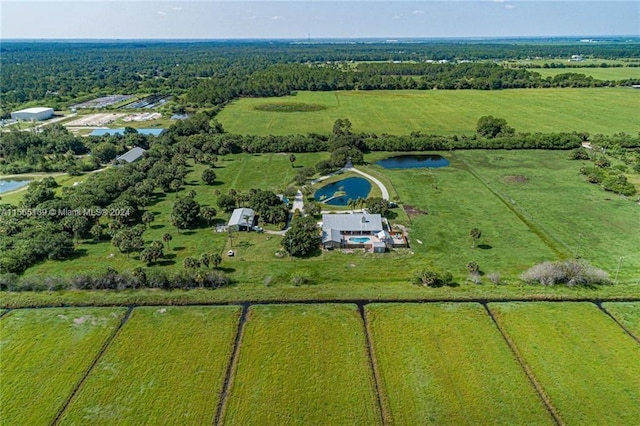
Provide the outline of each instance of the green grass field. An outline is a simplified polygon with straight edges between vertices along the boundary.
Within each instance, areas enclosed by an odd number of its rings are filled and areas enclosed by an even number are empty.
[[[228,132],[241,134],[282,135],[297,133],[330,133],[335,119],[349,118],[355,132],[406,134],[416,131],[435,134],[473,134],[480,116],[489,115],[505,118],[518,132],[543,132],[574,131],[609,134],[623,132],[634,134],[638,132],[638,108],[640,104],[640,91],[629,88],[568,89],[524,89],[493,91],[460,90],[456,91],[439,90],[421,91],[348,91],[326,92],[298,92],[296,96],[273,98],[248,98],[235,101],[220,112],[217,118]],[[313,112],[284,112],[262,111],[256,109],[264,105],[298,103],[327,106],[325,110]]]
[[[602,306],[610,313],[635,336],[640,339],[640,302],[629,302],[627,303],[620,302],[616,303],[606,303]]]
[[[216,171],[221,184],[210,186],[200,184],[201,165],[195,165],[187,177],[187,185],[177,193],[160,194],[149,208],[157,217],[143,236],[146,242],[160,240],[166,231],[174,236],[160,266],[179,271],[186,256],[199,256],[206,251],[224,254],[222,266],[247,294],[263,289],[266,281],[282,289],[289,289],[291,276],[299,272],[307,274],[316,285],[324,285],[339,291],[370,291],[378,294],[383,287],[396,287],[390,292],[395,295],[399,289],[407,294],[415,292],[409,283],[415,271],[426,267],[451,271],[463,285],[467,277],[466,264],[475,259],[485,273],[498,272],[508,281],[514,282],[519,275],[535,263],[577,254],[609,272],[613,279],[620,265],[618,280],[623,283],[639,283],[640,255],[638,250],[640,211],[635,204],[585,182],[579,172],[582,162],[567,160],[565,151],[498,151],[474,150],[441,153],[452,161],[449,167],[438,169],[383,169],[373,163],[394,153],[367,153],[366,160],[372,164],[361,168],[385,181],[393,199],[397,196],[400,202],[423,209],[427,214],[408,219],[402,208],[395,209],[392,222],[408,225],[411,248],[384,254],[328,252],[305,259],[277,258],[275,254],[281,247],[279,235],[238,232],[231,243],[226,233],[215,233],[208,227],[179,232],[170,222],[170,212],[176,198],[193,189],[201,205],[216,206],[216,189],[225,194],[232,188],[245,191],[253,187],[280,191],[292,181],[295,173],[286,155],[275,154],[222,156]],[[125,256],[108,242],[83,241],[78,247],[79,256],[69,261],[46,261],[29,269],[26,275],[66,275],[105,270],[110,266],[122,272],[142,265],[135,254]],[[309,166],[329,155],[325,153],[297,154],[296,166]],[[472,227],[479,227],[483,234],[477,248],[472,247],[469,232]],[[231,247],[238,253],[233,259],[224,255]],[[227,222],[229,215],[219,212],[219,222]]]
[[[577,73],[592,77],[599,80],[611,80],[613,81],[629,79],[640,79],[640,68],[636,67],[623,67],[601,68],[590,68],[537,68],[529,69],[529,71],[538,73],[543,77],[554,76],[567,73]]]
[[[377,407],[372,374],[369,368],[365,343],[364,328],[354,305],[291,305],[287,306],[255,306],[250,308],[242,339],[236,373],[229,393],[223,423],[228,424],[365,424],[369,425],[378,424],[380,419]]]
[[[613,321],[591,303],[504,303],[489,304],[491,309],[548,396],[565,424],[635,425],[640,417],[640,346]]]
[[[366,307],[383,393],[386,397],[393,424],[449,424],[453,425],[504,424],[552,424],[552,420],[539,397],[483,307],[478,304],[436,304],[422,305],[410,304],[374,305]]]
[[[211,423],[215,415],[226,370],[228,364],[240,311],[239,307],[152,307],[135,309],[130,318],[101,360],[94,369],[61,420],[61,424],[85,424],[100,425],[123,424],[165,424],[198,425]]]
[[[11,312],[0,320],[0,380],[2,391],[0,395],[0,415],[1,423],[7,425],[49,425],[97,355],[106,339],[113,333],[125,312],[125,308],[54,308],[56,309],[23,310]]]

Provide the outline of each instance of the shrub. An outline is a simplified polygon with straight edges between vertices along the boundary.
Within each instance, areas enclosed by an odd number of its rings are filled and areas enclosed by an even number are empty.
[[[303,273],[297,272],[291,275],[291,282],[292,284],[297,286],[307,284],[309,284],[311,280],[309,276]]]
[[[496,272],[492,272],[487,275],[487,277],[489,280],[491,282],[496,285],[499,285],[501,281],[501,276],[500,274]]]
[[[415,279],[417,284],[429,287],[439,287],[451,285],[453,282],[453,277],[450,272],[441,273],[433,271],[427,270],[422,270],[417,273]]]
[[[566,261],[546,262],[534,266],[521,275],[521,279],[530,284],[554,285],[559,284],[565,284],[569,286],[591,284],[610,284],[608,274],[604,271],[594,267],[584,261],[574,260],[564,260]]]
[[[589,152],[583,147],[572,150],[569,156],[569,159],[574,160],[588,160],[590,159]]]

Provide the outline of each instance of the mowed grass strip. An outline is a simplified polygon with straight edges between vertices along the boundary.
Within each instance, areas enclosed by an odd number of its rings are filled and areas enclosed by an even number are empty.
[[[150,307],[134,309],[129,320],[84,384],[80,392],[67,410],[60,423],[65,425],[82,424],[102,425],[123,424],[165,424],[196,425],[212,423],[214,417],[232,347],[240,311],[240,307]]]
[[[50,424],[94,360],[105,342],[117,327],[126,311],[124,308],[56,308],[52,309],[19,310],[12,311],[0,321],[0,387],[0,423],[7,425],[46,425]]]
[[[630,332],[637,338],[640,339],[640,302],[613,302],[609,303],[604,303],[603,308],[605,309]]]
[[[497,329],[481,304],[403,304],[367,305],[366,311],[382,388],[394,424],[453,424],[457,425],[500,424],[553,424],[553,420]]]
[[[309,425],[378,424],[380,420],[375,394],[373,377],[368,361],[364,328],[355,305],[322,305],[254,306],[250,308],[243,334],[235,376],[228,396],[223,420],[224,424],[305,424]]]
[[[275,98],[246,98],[235,101],[226,107],[216,117],[229,133],[273,135],[317,133],[330,134],[335,119],[348,118],[352,123],[354,132],[406,134],[416,131],[434,134],[473,134],[480,116],[489,115],[505,118],[512,127],[521,132],[562,132],[583,131],[591,133],[613,134],[622,131],[632,134],[638,133],[637,114],[640,91],[627,87],[614,88],[511,89],[490,91],[468,90],[433,90],[298,92],[295,96]],[[291,103],[312,104],[326,106],[325,110],[305,112],[291,112],[261,111],[257,109],[278,104],[286,105]]]
[[[489,305],[491,310],[544,390],[564,422],[568,424],[600,425],[637,425],[640,415],[640,346],[611,319],[591,303],[494,303]]]

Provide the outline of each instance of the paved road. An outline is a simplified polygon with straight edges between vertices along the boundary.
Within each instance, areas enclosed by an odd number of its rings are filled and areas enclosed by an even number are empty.
[[[302,192],[298,190],[294,198],[294,200],[292,204],[291,212],[293,213],[297,210],[298,210],[302,213],[304,209],[304,198]]]

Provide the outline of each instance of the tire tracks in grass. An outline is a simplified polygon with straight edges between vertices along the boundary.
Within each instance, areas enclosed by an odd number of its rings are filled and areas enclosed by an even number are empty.
[[[560,259],[565,259],[571,257],[570,253],[570,249],[567,244],[552,236],[539,225],[533,222],[533,220],[526,217],[525,212],[518,209],[514,206],[515,202],[511,202],[502,195],[480,176],[464,159],[457,157],[457,158],[467,171],[506,206],[511,211],[515,214],[521,222],[525,225],[545,243]]]
[[[88,377],[97,364],[99,363],[111,344],[130,317],[134,308],[133,306],[129,306],[125,314],[118,325],[109,337],[105,341],[94,359],[88,368],[84,373],[61,408],[60,408],[51,424],[53,426],[59,425],[62,417],[82,387]]]
[[[380,418],[381,425],[386,425],[392,423],[389,418],[389,414],[390,410],[387,409],[386,404],[383,404],[383,401],[388,402],[387,398],[382,398],[381,382],[379,373],[370,335],[369,324],[367,317],[364,303],[358,303],[357,306],[363,325],[366,343],[368,363],[371,370],[374,383],[374,388],[376,396],[376,400]]]
[[[226,408],[226,403],[230,387],[231,387],[237,368],[238,356],[239,351],[245,324],[247,320],[248,310],[251,304],[249,303],[243,303],[241,312],[231,354],[228,363],[224,381],[214,419],[212,425],[217,426],[221,424],[224,417],[224,412]]]
[[[516,345],[509,337],[491,310],[486,302],[482,303],[482,305],[498,330],[514,356],[526,375],[554,421],[558,425],[563,425],[565,424],[542,386],[537,380],[533,372],[519,352]]]
[[[633,333],[602,305],[602,301],[594,301],[593,303],[605,314],[610,318],[627,334],[635,341],[640,344],[640,338]]]

